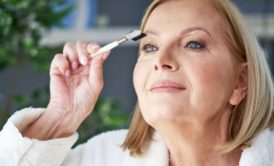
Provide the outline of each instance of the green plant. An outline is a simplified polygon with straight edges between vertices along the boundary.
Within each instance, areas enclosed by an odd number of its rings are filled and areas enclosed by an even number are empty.
[[[41,38],[48,30],[54,26],[62,26],[61,22],[64,17],[72,10],[72,6],[66,6],[56,12],[53,6],[63,5],[65,1],[63,0],[53,0],[49,1],[39,0],[0,0],[0,71],[10,68],[15,69],[16,73],[20,73],[19,69],[23,65],[32,65],[36,69],[41,71],[48,70],[49,65],[53,54],[62,48],[60,46],[52,47],[44,46],[40,44]],[[14,94],[11,92],[9,96],[2,95],[0,102],[1,116],[0,118],[2,125],[5,121],[12,113],[12,109],[14,105],[23,106],[28,103],[26,96]],[[20,81],[15,75],[11,75],[13,82],[13,86],[17,86]],[[0,89],[6,87],[0,87]]]
[[[64,6],[55,11],[55,7],[64,5],[65,0],[53,0],[49,1],[41,0],[0,0],[0,72],[8,68],[14,68],[19,73],[20,67],[25,64],[33,66],[37,71],[48,71],[51,60],[53,55],[63,49],[62,46],[49,47],[39,44],[44,34],[53,27],[62,26],[61,20],[74,8],[71,6]],[[111,129],[125,127],[127,124],[127,120],[129,117],[129,113],[120,111],[119,102],[112,99],[106,99],[100,98],[94,110],[93,115],[87,118],[87,119],[79,129],[80,137],[78,143],[85,141],[89,137],[103,131]],[[20,108],[29,106],[38,107],[46,107],[49,96],[49,89],[47,85],[46,87],[37,89],[32,92],[30,96],[25,95],[13,94],[9,96],[4,96],[1,93],[1,89],[6,87],[0,87],[0,130],[9,116],[13,113],[12,106],[16,105]],[[12,76],[15,83],[17,87],[21,80],[17,80],[16,76]]]
[[[0,62],[0,68],[3,69],[10,66],[17,66],[23,63],[29,63],[41,69],[47,69],[48,67],[50,56],[55,48],[40,45],[40,40],[45,32],[54,26],[62,26],[61,22],[64,17],[72,10],[72,6],[65,7],[59,10],[58,11],[54,10],[54,6],[62,5],[66,1],[62,0],[53,0],[49,1],[39,0],[1,0],[0,5],[0,54],[1,59]]]

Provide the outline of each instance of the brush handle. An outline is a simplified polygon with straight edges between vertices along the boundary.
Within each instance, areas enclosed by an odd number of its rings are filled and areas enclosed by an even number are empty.
[[[91,54],[91,57],[93,57],[106,52],[109,51],[114,48],[118,46],[119,44],[119,42],[115,41],[103,47],[96,52],[97,53]]]

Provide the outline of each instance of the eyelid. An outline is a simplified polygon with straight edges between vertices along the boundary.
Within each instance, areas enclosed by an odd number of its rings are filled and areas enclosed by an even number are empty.
[[[146,45],[146,44],[150,44],[158,47],[158,43],[153,40],[148,38],[146,38],[142,39],[142,41],[140,43],[140,47]]]
[[[188,43],[189,44],[191,42],[196,42],[202,45],[204,46],[202,47],[206,47],[207,46],[207,42],[206,41],[202,39],[199,39],[195,38],[197,39],[191,38],[193,39],[189,38],[191,39],[185,39],[180,42],[179,45],[183,47],[186,47]]]
[[[152,54],[160,49],[156,46],[152,44],[147,43],[149,44],[144,44],[144,45],[140,47],[139,52],[139,56],[142,54],[147,55]],[[145,48],[147,46],[150,45],[151,47],[155,47],[156,49],[157,50],[149,51],[147,52]]]
[[[149,44],[150,45],[154,46],[158,48],[159,48],[158,43],[155,42],[150,40],[145,40],[141,42],[139,46],[139,48],[142,52],[144,47],[144,46]]]
[[[185,46],[185,47],[189,44],[191,43],[189,42],[194,42],[199,44],[203,47],[205,47],[205,42],[197,40],[191,40],[187,42]]]

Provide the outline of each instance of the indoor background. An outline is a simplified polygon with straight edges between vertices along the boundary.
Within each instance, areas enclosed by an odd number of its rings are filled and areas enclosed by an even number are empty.
[[[103,45],[121,37],[125,33],[134,29],[138,29],[142,17],[151,0],[67,0],[63,1],[57,0],[53,0],[50,6],[53,10],[46,10],[42,9],[44,3],[51,3],[40,0],[33,1],[29,0],[21,1],[14,0],[13,2],[5,1],[0,1],[0,30],[3,36],[0,40],[0,73],[0,129],[11,113],[21,108],[29,106],[40,107],[45,107],[48,100],[48,85],[49,81],[48,68],[51,58],[57,53],[62,51],[62,45],[67,41],[75,41],[80,40],[91,41],[95,41]],[[105,83],[101,98],[96,109],[98,109],[94,116],[95,118],[87,121],[83,128],[84,137],[88,137],[93,134],[88,130],[95,130],[95,133],[114,128],[126,127],[137,98],[134,93],[132,81],[132,74],[137,55],[138,47],[138,43],[131,42],[114,49],[104,65],[104,73]],[[274,72],[274,0],[232,0],[244,14],[249,25],[259,39],[267,55],[268,61],[271,67],[272,73]],[[39,25],[42,28],[41,37],[35,35],[33,29],[39,29]],[[20,24],[12,24],[15,22],[30,22],[24,26],[25,30],[22,30]],[[51,12],[61,13],[54,21],[54,15],[50,15]],[[43,23],[35,20],[37,15],[41,15]],[[19,51],[9,51],[9,46],[13,48],[18,48]],[[31,6],[39,6],[36,8],[31,9]],[[105,124],[98,126],[98,122]],[[13,33],[19,33],[14,37]],[[36,50],[35,46],[41,48]]]

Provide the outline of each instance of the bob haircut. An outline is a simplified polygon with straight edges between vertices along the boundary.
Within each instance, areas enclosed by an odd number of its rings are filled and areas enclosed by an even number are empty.
[[[229,121],[228,136],[228,141],[224,146],[220,147],[223,153],[227,153],[237,148],[244,148],[252,145],[252,139],[264,129],[274,129],[274,112],[273,108],[274,102],[274,90],[270,69],[269,69],[263,52],[261,49],[255,36],[251,33],[238,9],[228,0],[207,0],[210,5],[212,5],[223,19],[223,27],[225,40],[234,58],[236,63],[247,62],[247,83],[248,89],[246,98],[238,105],[233,110]],[[132,156],[140,156],[145,153],[151,142],[154,130],[148,123],[146,123],[141,113],[137,103],[133,117],[126,139],[122,146],[129,151]],[[147,10],[142,20],[141,29],[143,31],[150,15],[156,7],[163,3],[175,0],[154,0]]]

